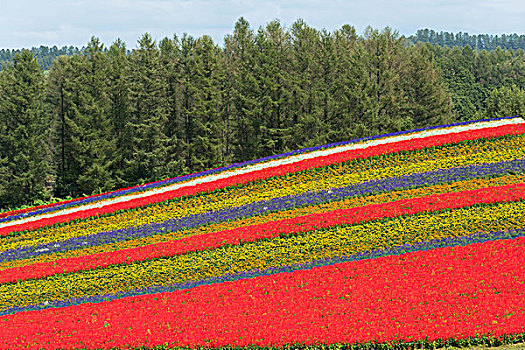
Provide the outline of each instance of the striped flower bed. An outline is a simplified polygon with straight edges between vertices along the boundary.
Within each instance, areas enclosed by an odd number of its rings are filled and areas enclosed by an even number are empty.
[[[402,347],[520,341],[525,336],[525,181],[525,121],[517,116],[420,129],[306,149],[85,198],[0,214],[0,348],[57,349],[61,348],[198,347],[250,346],[271,347],[302,343],[306,345],[345,345],[360,348],[398,346]]]

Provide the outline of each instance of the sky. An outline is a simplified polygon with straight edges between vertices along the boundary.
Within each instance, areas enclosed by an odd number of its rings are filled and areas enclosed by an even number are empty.
[[[525,34],[525,0],[517,0],[329,0],[320,1],[306,0],[256,1],[248,0],[0,0],[0,49],[14,49],[47,46],[85,46],[92,36],[98,37],[107,47],[118,38],[124,41],[129,49],[136,48],[138,39],[146,32],[158,41],[165,37],[181,36],[186,33],[194,37],[210,35],[216,43],[222,46],[225,35],[232,33],[235,22],[241,17],[245,18],[254,30],[277,18],[285,27],[289,27],[298,19],[303,19],[309,26],[330,31],[338,30],[344,24],[352,25],[361,36],[368,25],[376,29],[389,27],[406,36],[412,35],[419,29],[429,28],[437,31],[460,32],[472,34],[485,33],[495,35],[518,33]]]

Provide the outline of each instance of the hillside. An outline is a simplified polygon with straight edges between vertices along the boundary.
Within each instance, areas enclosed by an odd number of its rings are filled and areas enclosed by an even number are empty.
[[[61,348],[196,347],[265,347],[297,344],[364,349],[491,345],[516,343],[525,341],[525,214],[525,121],[517,116],[424,128],[313,147],[84,198],[0,214],[0,348],[55,349]]]
[[[213,41],[210,36],[172,36],[157,40],[145,32],[131,51],[123,41],[117,40],[107,47],[94,36],[77,55],[74,48],[22,50],[0,53],[11,57],[12,63],[0,70],[0,211],[50,202],[57,198],[76,198],[115,190],[305,148],[405,130],[472,120],[518,115],[525,116],[525,50],[501,50],[498,38],[487,38],[487,46],[499,48],[490,51],[476,50],[465,44],[474,38],[465,35],[453,36],[462,48],[433,45],[448,35],[423,31],[417,40],[427,38],[434,44],[419,42],[413,45],[391,28],[380,30],[369,27],[361,35],[349,24],[332,31],[319,30],[299,19],[288,28],[276,20],[256,29],[242,16],[221,43]],[[42,54],[56,55],[47,73],[41,69]],[[506,36],[505,42],[518,42],[518,37]]]

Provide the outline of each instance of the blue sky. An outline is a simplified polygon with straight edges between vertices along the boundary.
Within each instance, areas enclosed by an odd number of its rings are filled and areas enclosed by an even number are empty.
[[[403,35],[412,35],[419,29],[425,28],[452,32],[485,33],[497,35],[514,33],[525,34],[525,0],[519,0],[368,0],[364,1],[350,0],[328,0],[322,1],[304,0],[260,1],[244,0],[30,0],[0,0],[0,48],[28,48],[41,45],[54,46],[85,46],[93,34],[108,46],[119,37],[131,48],[135,48],[137,41],[142,34],[148,32],[157,40],[176,34],[180,37],[184,32],[196,37],[207,34],[222,46],[224,35],[231,33],[235,22],[242,16],[256,29],[277,18],[287,28],[300,17],[313,27],[332,31],[339,28],[344,24],[351,24],[361,35],[368,24],[377,30],[389,26]]]

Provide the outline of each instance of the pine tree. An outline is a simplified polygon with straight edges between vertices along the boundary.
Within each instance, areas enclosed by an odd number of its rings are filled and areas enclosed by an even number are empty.
[[[188,63],[187,80],[187,91],[189,91],[192,98],[189,108],[184,108],[184,114],[192,119],[191,128],[192,138],[188,150],[191,157],[192,171],[199,171],[220,166],[220,160],[221,137],[220,132],[221,128],[220,111],[220,86],[217,77],[217,60],[219,48],[213,42],[209,36],[204,36],[194,41],[193,45],[191,59]]]
[[[33,54],[24,49],[20,54],[16,55],[12,66],[2,73],[2,85],[0,89],[0,111],[2,130],[0,137],[0,171],[3,175],[4,180],[0,183],[0,193],[4,195],[0,199],[0,206],[27,204],[39,199],[45,199],[49,194],[46,190],[46,181],[50,171],[49,162],[48,125],[43,106],[44,80],[43,74]]]
[[[319,60],[319,54],[322,49],[320,39],[320,33],[315,29],[309,26],[302,20],[298,20],[292,26],[290,32],[291,57],[290,62],[293,79],[291,79],[291,95],[290,100],[291,115],[284,142],[288,144],[291,149],[303,148],[325,143],[324,134],[326,127],[322,122],[323,104],[323,98],[321,82],[322,77],[321,64]]]
[[[127,74],[129,78],[129,120],[126,126],[132,134],[131,156],[125,159],[125,163],[128,170],[127,179],[132,183],[155,180],[166,177],[168,172],[165,166],[165,161],[167,157],[167,139],[164,132],[167,121],[166,80],[163,74],[160,58],[160,53],[156,43],[147,32],[138,41],[138,49],[134,50],[130,58],[129,70]]]
[[[115,134],[111,119],[111,103],[108,93],[109,62],[103,46],[98,39],[93,37],[86,48],[85,55],[78,55],[67,58],[63,57],[54,63],[47,80],[47,99],[50,111],[54,115],[55,125],[54,129],[56,142],[55,153],[57,180],[55,194],[61,197],[97,193],[115,188],[115,182],[113,174],[113,164],[116,154],[116,145]]]
[[[497,89],[493,89],[486,101],[487,107],[485,114],[487,118],[510,116],[516,116],[525,117],[525,90],[515,85],[511,87],[503,86]]]
[[[256,73],[260,91],[258,98],[261,105],[261,137],[260,135],[261,145],[257,157],[261,157],[283,152],[286,147],[284,136],[288,122],[290,108],[289,104],[291,88],[290,85],[290,59],[291,55],[288,35],[279,22],[275,20],[269,23],[265,28],[261,28],[255,38],[255,43],[258,49],[255,50],[256,58],[259,64],[255,65]]]
[[[75,83],[75,87],[78,100],[73,108],[79,129],[77,142],[78,152],[78,161],[81,167],[77,182],[79,190],[83,193],[88,194],[97,193],[113,189],[115,184],[112,172],[113,163],[116,152],[116,145],[113,126],[110,118],[111,108],[108,92],[108,81],[109,65],[108,56],[103,52],[104,48],[98,38],[92,37],[85,51],[87,55],[82,58],[81,66],[77,68],[80,73]]]
[[[131,137],[130,129],[126,125],[129,115],[129,83],[126,74],[129,65],[127,56],[125,43],[118,38],[110,47],[107,53],[109,64],[107,74],[108,96],[110,103],[110,119],[115,139],[115,150],[111,170],[116,186],[120,188],[130,185],[125,179],[126,168],[124,160],[132,158],[130,153],[131,145]]]
[[[262,123],[262,109],[261,102],[259,98],[260,94],[259,85],[254,69],[259,64],[255,59],[255,51],[254,34],[248,23],[243,17],[236,22],[233,34],[225,38],[225,49],[227,57],[231,60],[231,111],[235,117],[233,121],[232,134],[232,140],[231,144],[236,161],[244,161],[257,158],[261,147],[260,130]]]
[[[73,70],[71,64],[72,58],[65,56],[61,56],[54,61],[47,77],[45,86],[46,96],[45,102],[53,121],[52,132],[54,136],[53,149],[53,161],[55,181],[54,195],[60,198],[64,198],[77,193],[77,187],[78,169],[76,159],[72,144],[72,131],[75,127],[74,120],[71,120],[73,91],[72,92]]]
[[[221,104],[220,108],[221,128],[221,165],[231,164],[235,162],[235,157],[232,146],[233,140],[233,124],[234,120],[233,111],[234,109],[232,99],[234,81],[232,73],[233,71],[233,63],[229,56],[231,50],[224,49],[219,51],[217,70],[217,78],[220,82],[220,98]]]
[[[442,51],[442,55],[436,55],[440,67],[447,91],[451,98],[453,103],[453,116],[455,120],[463,121],[472,119],[476,117],[476,112],[481,109],[484,98],[483,87],[475,82],[475,78],[472,72],[474,62],[468,60],[473,58],[471,53],[471,49],[467,48],[460,50],[457,46],[452,49],[446,49]]]
[[[165,163],[166,170],[170,177],[186,174],[190,172],[186,165],[185,151],[183,142],[184,138],[184,118],[182,114],[182,91],[181,54],[180,42],[176,35],[173,39],[167,38],[162,39],[159,44],[161,65],[162,65],[164,72],[167,120],[164,131],[167,139],[166,152],[167,150],[167,157]]]
[[[8,120],[8,116],[4,111],[7,106],[3,107],[6,102],[4,96],[6,87],[8,83],[7,69],[0,72],[0,208],[4,208],[11,204],[9,200],[8,192],[9,178],[10,174],[9,169],[8,153],[9,149],[8,147],[10,143],[7,134],[10,124],[10,117]]]
[[[188,35],[184,35],[181,40],[180,61],[181,79],[180,77],[181,87],[181,131],[183,150],[183,154],[185,161],[185,168],[191,173],[195,172],[194,157],[194,151],[192,147],[195,137],[195,122],[192,114],[193,108],[195,88],[194,90],[190,80],[193,72],[194,60],[195,39]]]
[[[334,32],[332,37],[333,45],[331,45],[333,52],[331,56],[335,58],[333,68],[331,93],[334,103],[333,111],[334,115],[330,124],[331,133],[328,142],[337,142],[359,137],[356,126],[358,122],[360,99],[359,72],[365,67],[361,67],[356,53],[358,37],[354,28],[348,25],[344,25],[341,29]]]
[[[380,32],[369,27],[365,31],[365,38],[364,42],[366,67],[369,77],[365,90],[371,104],[365,116],[365,121],[369,134],[379,134],[408,129],[412,126],[412,121],[407,109],[408,104],[406,94],[402,86],[402,82],[408,75],[406,63],[404,60],[405,52],[397,32],[392,32],[388,27]]]
[[[433,56],[426,46],[419,45],[410,49],[407,53],[409,56],[409,75],[404,81],[404,90],[406,91],[409,101],[409,110],[415,127],[420,127],[432,125],[440,125],[452,122],[452,103],[449,96],[446,93],[440,73],[435,69],[434,64]]]

